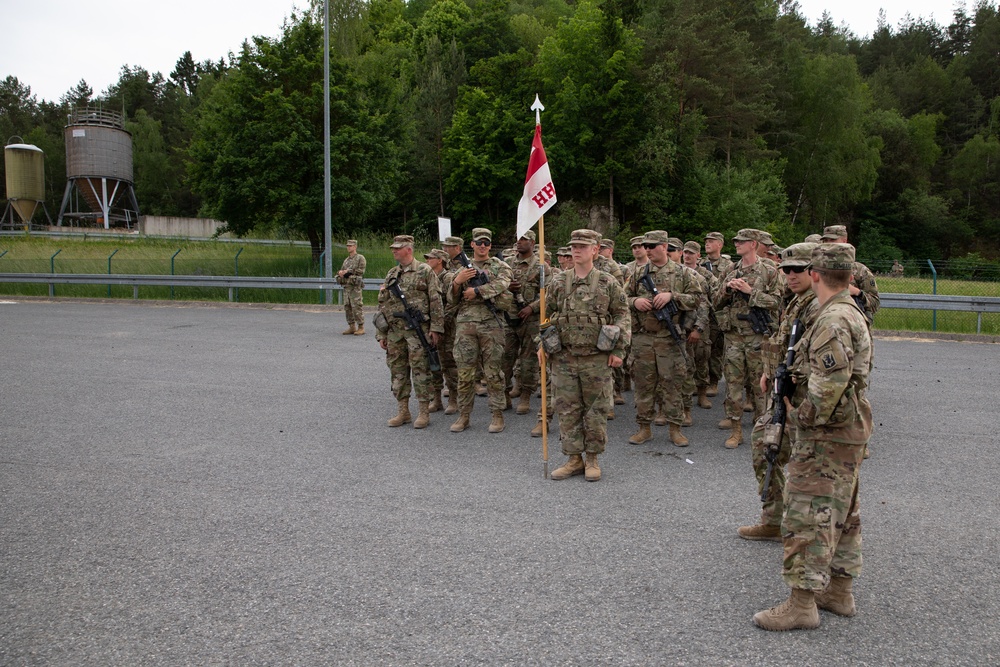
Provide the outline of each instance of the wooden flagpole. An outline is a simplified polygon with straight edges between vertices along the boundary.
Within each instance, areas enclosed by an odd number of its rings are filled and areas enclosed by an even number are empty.
[[[543,476],[547,480],[549,476],[548,463],[548,426],[547,403],[547,356],[542,346],[540,356],[541,408],[542,440]],[[538,221],[540,248],[539,254],[541,265],[539,293],[540,297],[539,305],[540,309],[539,313],[540,331],[548,324],[546,317],[546,280],[547,268],[545,261],[544,216],[541,216]]]

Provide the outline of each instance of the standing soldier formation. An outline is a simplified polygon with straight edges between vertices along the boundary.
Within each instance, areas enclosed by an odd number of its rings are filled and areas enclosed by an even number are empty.
[[[337,282],[343,286],[345,302],[345,312],[348,328],[341,333],[345,335],[365,335],[364,320],[363,298],[364,276],[366,268],[366,258],[357,252],[357,241],[352,239],[346,242],[346,247],[348,254],[337,274]]]

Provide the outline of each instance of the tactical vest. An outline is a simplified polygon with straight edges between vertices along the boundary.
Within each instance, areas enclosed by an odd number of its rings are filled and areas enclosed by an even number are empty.
[[[601,270],[594,268],[585,282],[575,283],[575,270],[565,270],[559,279],[565,282],[565,291],[557,312],[552,321],[557,328],[562,346],[570,354],[580,356],[598,354],[597,343],[601,328],[604,324],[614,324],[614,317],[610,314],[611,298],[607,291],[600,289]]]

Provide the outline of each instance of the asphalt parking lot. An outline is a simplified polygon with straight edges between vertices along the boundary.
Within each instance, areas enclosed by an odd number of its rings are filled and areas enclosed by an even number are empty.
[[[1000,663],[1000,623],[998,410],[1000,345],[878,337],[871,393],[876,426],[861,482],[865,570],[855,587],[859,614],[851,620],[823,613],[821,629],[769,634],[752,625],[751,615],[788,597],[780,576],[780,545],[740,541],[735,530],[759,514],[748,447],[723,449],[721,396],[710,411],[695,408],[688,449],[671,446],[665,426],[643,447],[626,444],[635,427],[630,393],[611,424],[602,482],[544,480],[540,440],[527,437],[535,418],[508,413],[505,433],[489,435],[486,399],[478,401],[470,431],[452,435],[449,418],[437,412],[425,431],[384,426],[395,411],[385,360],[373,337],[341,336],[343,313],[329,310],[5,299],[0,306],[0,665],[500,665],[984,665]],[[552,438],[550,470],[564,460]]]

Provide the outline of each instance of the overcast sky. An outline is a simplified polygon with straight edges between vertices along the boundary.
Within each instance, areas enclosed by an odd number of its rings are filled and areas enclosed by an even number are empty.
[[[244,40],[255,35],[278,36],[282,22],[296,4],[295,0],[178,0],[160,3],[131,0],[104,0],[90,3],[65,0],[0,0],[9,17],[17,6],[16,19],[6,23],[0,43],[0,79],[13,74],[40,99],[56,101],[82,78],[99,94],[118,79],[122,65],[140,66],[168,77],[178,58],[189,49],[196,61],[216,60],[238,50]],[[838,0],[799,0],[801,11],[813,25],[828,7],[837,25],[846,22],[859,37],[872,33],[876,25],[879,8],[884,8],[890,25],[896,26],[907,12],[948,25],[957,2],[953,0]],[[299,0],[298,6],[307,6],[308,0]]]

